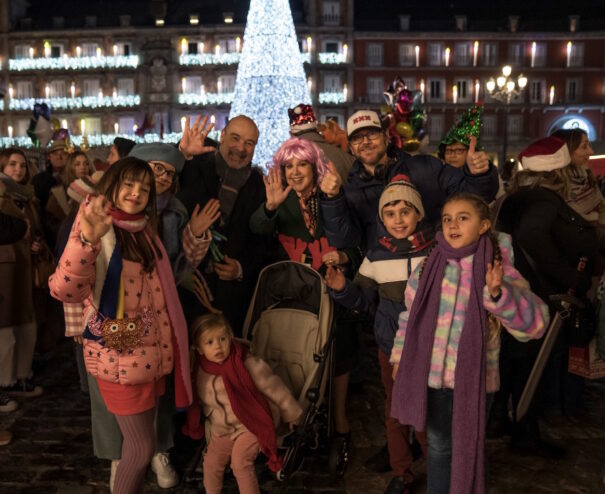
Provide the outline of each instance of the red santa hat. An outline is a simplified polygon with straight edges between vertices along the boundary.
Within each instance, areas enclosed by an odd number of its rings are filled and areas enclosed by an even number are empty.
[[[312,106],[301,103],[294,108],[288,110],[290,129],[294,133],[306,130],[315,129],[317,126],[317,121],[314,114]]]
[[[536,141],[531,144],[517,156],[524,169],[537,172],[546,172],[563,168],[569,165],[571,161],[570,153],[566,144],[563,140],[553,136],[550,136]]]

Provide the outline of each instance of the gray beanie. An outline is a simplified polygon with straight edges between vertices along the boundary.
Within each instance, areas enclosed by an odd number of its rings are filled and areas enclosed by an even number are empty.
[[[162,161],[174,166],[178,175],[183,170],[185,158],[178,148],[172,145],[164,143],[144,143],[140,144],[136,144],[129,153],[128,156],[134,157],[148,162],[155,161]]]

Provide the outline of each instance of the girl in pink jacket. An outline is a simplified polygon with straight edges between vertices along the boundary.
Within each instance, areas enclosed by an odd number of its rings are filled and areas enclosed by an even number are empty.
[[[195,377],[197,397],[202,404],[204,416],[209,423],[212,438],[208,438],[208,447],[204,460],[203,471],[204,487],[207,494],[220,494],[222,490],[224,469],[231,458],[231,467],[238,483],[239,492],[243,494],[256,494],[260,492],[254,466],[254,461],[260,450],[269,458],[268,467],[277,472],[281,466],[281,459],[277,454],[275,427],[281,418],[285,423],[297,424],[302,415],[302,409],[288,388],[262,359],[248,354],[246,346],[233,340],[233,333],[225,318],[219,314],[210,314],[199,318],[193,324],[192,338],[198,367]],[[199,432],[194,429],[199,423],[199,414],[196,420],[187,421],[194,427],[184,432],[194,437]]]
[[[123,436],[122,457],[116,472],[114,494],[138,492],[142,489],[146,467],[154,454],[156,405],[159,397],[165,392],[165,376],[174,371],[176,407],[185,408],[191,404],[192,398],[188,352],[187,325],[179,302],[168,256],[156,232],[155,187],[153,172],[146,162],[130,157],[119,161],[107,171],[97,186],[98,197],[88,197],[81,206],[67,244],[56,271],[49,281],[52,296],[64,302],[83,302],[85,331],[83,335],[84,355],[87,372],[97,379],[98,386],[107,409],[115,415]]]

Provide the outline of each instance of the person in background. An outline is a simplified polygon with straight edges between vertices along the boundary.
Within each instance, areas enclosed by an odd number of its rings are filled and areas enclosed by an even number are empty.
[[[32,256],[40,251],[43,242],[36,200],[33,188],[29,183],[29,173],[25,156],[21,150],[14,148],[9,148],[0,152],[0,212],[28,222],[27,234],[14,242],[0,246],[0,257],[4,260],[0,264],[0,277],[2,281],[0,289],[0,405],[7,411],[14,410],[17,406],[6,397],[36,397],[43,393],[42,387],[35,385],[32,379],[32,364],[37,335],[37,315],[34,304],[34,280]]]
[[[121,137],[116,137],[110,149],[107,159],[107,163],[108,167],[114,164],[118,160],[127,156],[135,145],[136,144],[133,140]]]
[[[571,184],[569,170],[571,159],[567,145],[559,138],[551,136],[534,142],[521,152],[519,156],[523,169],[514,176],[509,196],[504,200],[498,217],[500,230],[511,233],[515,256],[515,266],[529,282],[533,291],[545,301],[549,301],[551,295],[566,294],[572,287],[577,297],[583,298],[589,289],[597,257],[597,228],[571,207],[568,202]],[[570,393],[568,367],[568,331],[561,331],[553,349],[542,379],[539,391],[534,397],[532,405],[524,418],[512,425],[512,446],[516,451],[550,458],[563,456],[565,451],[562,446],[551,441],[541,433],[538,421],[539,414],[559,415],[581,405],[581,394]],[[502,377],[502,386],[494,401],[493,431],[505,429],[508,419],[509,398],[515,411],[542,342],[518,343],[503,331],[500,361],[500,373]],[[586,269],[581,273],[576,270],[581,257],[587,257]],[[550,307],[553,315],[556,308]]]
[[[58,233],[61,224],[70,213],[72,209],[72,205],[67,194],[67,187],[75,180],[85,176],[89,176],[95,171],[88,158],[85,152],[78,150],[67,154],[67,158],[63,169],[59,175],[61,183],[51,188],[48,200],[46,206],[46,219],[47,227]]]
[[[589,161],[594,152],[588,139],[587,133],[583,129],[576,128],[572,129],[560,129],[552,133],[551,136],[557,137],[566,143],[570,153],[571,163],[566,169],[569,175],[570,185],[569,196],[567,201],[571,208],[592,224],[596,225],[600,252],[605,255],[605,201],[593,172],[589,167]]]
[[[322,150],[328,162],[332,162],[336,169],[343,183],[347,181],[347,178],[353,164],[354,159],[352,155],[344,151],[338,146],[328,143],[322,134],[317,131],[318,124],[312,106],[301,103],[295,107],[288,110],[288,114],[290,123],[290,132],[291,136],[312,142]]]
[[[13,244],[23,239],[27,235],[28,225],[26,220],[0,212],[0,247],[9,244]],[[14,400],[4,393],[0,393],[0,412],[6,413],[14,411],[18,408],[18,403]],[[0,446],[4,446],[10,444],[12,437],[11,431],[0,429]]]

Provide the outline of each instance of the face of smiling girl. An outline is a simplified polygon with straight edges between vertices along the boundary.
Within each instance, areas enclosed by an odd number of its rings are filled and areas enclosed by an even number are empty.
[[[27,164],[25,158],[21,154],[15,153],[11,154],[4,168],[3,173],[9,177],[17,183],[21,183],[24,179],[26,175],[27,171]]]
[[[145,210],[148,203],[151,188],[150,183],[151,178],[150,174],[146,174],[143,179],[136,179],[132,177],[124,178],[119,188],[115,206],[119,209],[130,214],[138,214]]]
[[[481,219],[477,211],[472,203],[466,200],[456,200],[448,202],[444,207],[442,214],[442,226],[444,238],[451,247],[456,248],[461,248],[470,245],[479,240],[479,237],[490,229],[490,221],[486,219]]]

